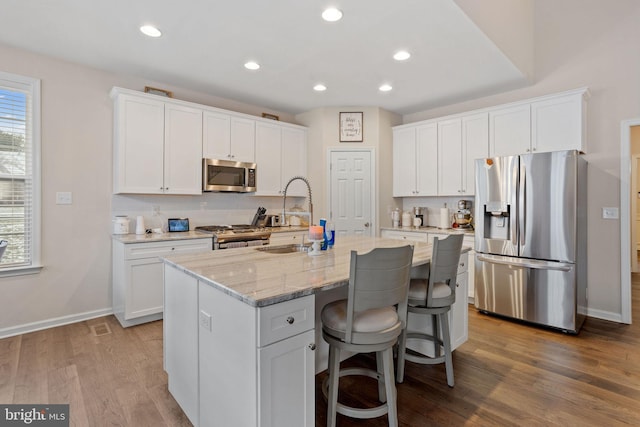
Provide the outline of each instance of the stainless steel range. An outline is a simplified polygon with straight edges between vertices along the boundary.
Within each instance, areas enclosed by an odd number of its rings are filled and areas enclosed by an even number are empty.
[[[196,232],[211,234],[213,236],[212,249],[214,250],[253,246],[260,246],[269,244],[270,232],[266,229],[249,225],[239,224],[241,225],[223,225],[201,226],[194,227]]]

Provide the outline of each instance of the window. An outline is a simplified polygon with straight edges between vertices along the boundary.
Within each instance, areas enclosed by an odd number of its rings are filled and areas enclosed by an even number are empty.
[[[40,270],[40,208],[40,163],[39,159],[40,137],[40,80],[0,72],[0,240],[6,240],[8,244],[0,261],[0,276],[32,273]]]

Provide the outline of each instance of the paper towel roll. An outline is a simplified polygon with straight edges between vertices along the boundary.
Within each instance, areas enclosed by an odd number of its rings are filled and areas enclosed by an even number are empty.
[[[439,228],[443,229],[447,229],[451,227],[451,224],[449,210],[448,208],[441,208],[440,211],[440,217]]]

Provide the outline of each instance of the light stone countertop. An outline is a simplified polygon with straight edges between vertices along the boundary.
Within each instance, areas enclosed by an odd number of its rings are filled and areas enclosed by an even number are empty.
[[[474,236],[475,233],[473,229],[466,229],[456,228],[442,229],[437,227],[429,226],[422,226],[418,228],[412,227],[381,227],[380,230],[399,231],[405,231],[428,233],[453,234],[461,233],[461,232],[467,236]]]
[[[261,307],[301,297],[348,284],[350,260],[350,250],[356,250],[360,253],[365,253],[377,247],[395,247],[404,245],[397,240],[374,237],[360,237],[354,236],[337,239],[334,249],[325,251],[321,255],[311,256],[304,252],[276,254],[258,250],[254,247],[171,256],[162,259],[166,263],[252,306]],[[432,245],[428,243],[411,242],[414,246],[413,266],[423,265],[430,261],[432,253]],[[462,252],[466,252],[471,248],[465,247]]]
[[[138,235],[134,233],[120,235],[112,234],[112,239],[126,244],[135,243],[143,243],[164,241],[181,240],[205,238],[212,238],[211,234],[203,233],[192,230],[187,232],[179,232],[151,233],[142,235]],[[284,226],[286,227],[267,227],[266,230],[272,233],[308,231],[308,227]]]

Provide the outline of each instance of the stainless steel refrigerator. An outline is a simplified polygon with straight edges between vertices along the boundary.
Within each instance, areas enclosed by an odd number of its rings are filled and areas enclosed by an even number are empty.
[[[585,318],[587,302],[587,162],[576,150],[482,159],[476,160],[475,245],[475,306],[480,310],[555,328],[572,333],[578,332]]]

